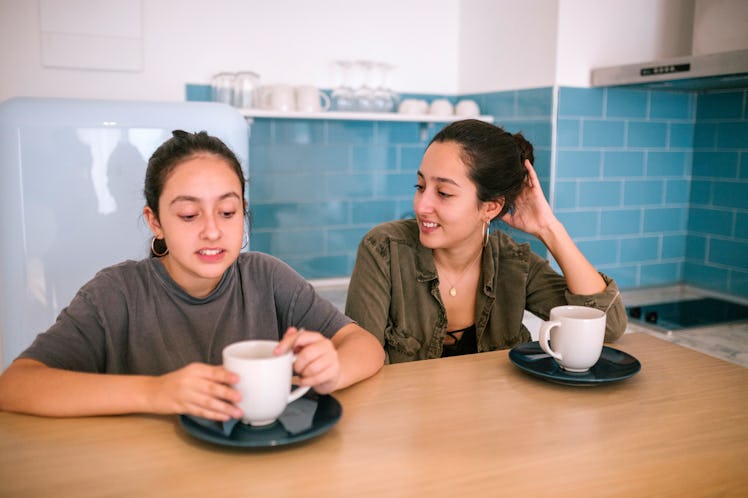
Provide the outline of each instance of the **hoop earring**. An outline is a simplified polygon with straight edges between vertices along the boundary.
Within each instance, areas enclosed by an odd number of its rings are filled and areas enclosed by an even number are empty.
[[[248,247],[249,241],[249,237],[248,232],[245,231],[243,237],[242,242],[241,249]]]
[[[152,239],[151,246],[151,252],[154,256],[158,257],[162,257],[168,254],[169,250],[166,244],[164,239],[157,239],[155,235]],[[164,249],[160,252],[157,251],[155,246],[157,241],[161,241],[163,245]]]
[[[484,222],[484,230],[483,243],[483,247],[485,247],[488,245],[490,232],[490,223],[488,223]]]

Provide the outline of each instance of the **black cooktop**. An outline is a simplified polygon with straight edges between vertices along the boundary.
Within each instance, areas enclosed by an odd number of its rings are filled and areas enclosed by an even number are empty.
[[[677,330],[689,328],[709,326],[744,321],[748,321],[748,306],[733,302],[715,298],[702,298],[664,303],[659,303],[626,307],[630,322],[638,320],[668,330]]]

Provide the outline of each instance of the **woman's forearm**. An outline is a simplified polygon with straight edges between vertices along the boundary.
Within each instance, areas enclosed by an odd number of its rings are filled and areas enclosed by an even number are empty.
[[[37,361],[26,359],[19,359],[12,363],[0,377],[0,410],[47,416],[86,416],[149,412],[148,393],[154,378],[142,376],[107,375],[77,372],[51,368]]]
[[[345,326],[333,336],[332,340],[338,352],[338,357],[340,364],[340,377],[336,389],[342,389],[369,377],[380,370],[384,363],[384,351],[382,346],[374,335],[354,323]]]
[[[564,226],[557,220],[537,235],[549,250],[558,264],[566,280],[568,288],[572,293],[580,295],[591,295],[605,291],[606,283],[597,271],[582,253],[568,234]]]

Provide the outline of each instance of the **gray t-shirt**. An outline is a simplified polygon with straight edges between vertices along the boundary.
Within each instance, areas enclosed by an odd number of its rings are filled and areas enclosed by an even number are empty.
[[[278,340],[289,326],[303,327],[330,337],[351,321],[331,303],[317,295],[312,286],[286,264],[278,259],[262,253],[250,252],[241,254],[236,262],[226,271],[214,292],[202,300],[190,296],[171,279],[162,263],[156,258],[125,262],[104,269],[80,289],[68,307],[62,310],[55,323],[35,340],[19,357],[37,360],[51,367],[88,372],[127,374],[160,375],[180,368],[192,362],[222,364],[222,347],[236,341],[250,339]]]

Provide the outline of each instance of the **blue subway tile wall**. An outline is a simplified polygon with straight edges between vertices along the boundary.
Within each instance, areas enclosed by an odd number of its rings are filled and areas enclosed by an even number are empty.
[[[599,213],[599,225],[595,233],[589,227],[567,222],[567,229],[597,267],[614,277],[622,288],[685,282],[743,296],[748,294],[748,91],[744,89],[703,93],[614,88],[600,89],[560,88],[558,101],[556,166],[554,207],[560,219],[585,218],[584,213]],[[598,249],[607,243],[613,242],[606,253]]]
[[[483,113],[494,116],[496,123],[511,132],[521,132],[536,146],[536,172],[560,219],[594,265],[615,278],[622,288],[686,282],[740,295],[748,295],[748,101],[747,89],[706,93],[616,88],[595,89],[559,87],[464,95],[477,101]],[[413,216],[411,203],[415,173],[428,142],[443,125],[429,124],[407,123],[320,120],[254,119],[250,132],[250,206],[253,214],[251,248],[279,256],[309,279],[350,275],[358,242],[367,230],[379,222]],[[540,242],[497,221],[495,226],[530,244],[537,253],[547,254]],[[188,99],[205,100],[205,91],[188,87]],[[430,99],[438,96],[416,95]]]
[[[553,202],[554,210],[593,265],[616,279],[621,288],[631,288],[647,285],[663,285],[682,281],[684,276],[694,124],[696,111],[696,97],[689,94],[617,88],[594,89],[560,87],[558,97],[556,168]],[[591,231],[589,226],[565,221],[574,217],[600,220]]]
[[[412,216],[412,199],[417,169],[428,142],[444,124],[355,121],[254,118],[250,138],[250,206],[252,218],[251,249],[272,254],[286,261],[307,278],[348,276],[352,270],[358,244],[365,233],[377,223]],[[497,123],[512,132],[521,132],[535,145],[537,174],[546,189],[550,181],[552,89],[543,88],[512,92],[463,96],[477,100],[484,114],[494,114]],[[543,252],[545,248],[537,240],[515,230],[512,235],[533,245],[534,249]],[[503,223],[497,223],[498,227],[510,231]]]
[[[252,124],[250,139],[250,177],[249,196],[252,218],[251,249],[272,254],[286,261],[307,278],[348,276],[352,269],[358,244],[365,233],[375,224],[408,215],[416,177],[415,173],[428,140],[439,130],[438,125],[427,125],[426,136],[422,136],[420,123],[255,118]]]
[[[748,203],[748,89],[736,89],[699,94],[697,100],[694,133],[693,169],[686,246],[685,280],[707,287],[737,295],[748,296]]]

